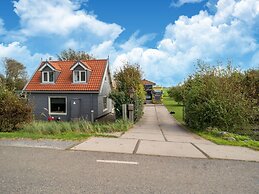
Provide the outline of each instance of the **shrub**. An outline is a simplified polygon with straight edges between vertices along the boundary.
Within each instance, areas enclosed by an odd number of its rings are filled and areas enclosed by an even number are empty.
[[[247,97],[247,92],[243,84],[243,74],[229,65],[225,68],[211,67],[203,64],[199,64],[199,70],[185,82],[184,87],[185,117],[186,124],[192,128],[204,130],[208,127],[217,127],[224,130],[231,131],[238,129],[244,129],[253,123],[258,112],[258,108],[256,109],[256,104]]]
[[[169,88],[168,93],[168,95],[172,98],[177,102],[179,103],[183,102],[183,86],[178,85],[178,86],[173,87]]]
[[[19,99],[17,95],[16,95],[12,92],[2,87],[0,89],[0,131],[13,131],[18,129],[19,125],[24,124],[22,123],[30,122],[32,118],[32,109],[25,100],[21,99]]]
[[[136,121],[140,119],[143,113],[143,108],[145,97],[144,87],[142,84],[141,74],[140,67],[136,65],[125,64],[118,72],[116,72],[114,77],[116,84],[116,89],[112,91],[109,97],[113,100],[115,108],[116,114],[116,118],[121,118],[122,116],[122,104],[130,104],[130,103],[134,104],[134,120]]]

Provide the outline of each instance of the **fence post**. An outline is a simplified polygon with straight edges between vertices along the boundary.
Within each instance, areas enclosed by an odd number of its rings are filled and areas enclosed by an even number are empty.
[[[125,120],[127,120],[127,105],[126,104],[122,104],[122,114],[123,120],[127,121]]]
[[[130,121],[133,122],[134,122],[134,104],[128,104],[129,118]]]

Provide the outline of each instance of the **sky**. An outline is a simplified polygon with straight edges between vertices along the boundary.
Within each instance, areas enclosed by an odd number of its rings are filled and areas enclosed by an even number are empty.
[[[78,51],[84,51],[98,58],[109,58],[112,73],[117,71],[126,63],[139,64],[143,73],[143,77],[163,86],[170,86],[179,84],[195,71],[197,60],[201,60],[212,65],[219,63],[226,64],[229,60],[240,69],[259,68],[259,0],[122,0],[12,0],[0,0],[0,60],[6,57],[15,59],[25,65],[30,77],[38,66],[41,60],[56,59],[58,54],[65,49],[71,48]],[[3,66],[0,71],[3,72]]]

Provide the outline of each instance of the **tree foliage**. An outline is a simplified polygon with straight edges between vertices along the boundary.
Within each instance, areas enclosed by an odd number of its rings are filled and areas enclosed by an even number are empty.
[[[179,86],[176,86],[169,88],[168,93],[168,95],[176,101],[176,102],[181,103],[183,102],[183,86],[177,85]]]
[[[185,123],[192,128],[204,130],[208,127],[216,127],[225,130],[232,131],[238,129],[244,129],[248,126],[255,125],[256,119],[258,115],[258,93],[255,95],[258,85],[258,78],[256,82],[255,76],[251,76],[251,72],[243,73],[234,68],[229,63],[226,68],[220,67],[212,67],[200,62],[198,64],[198,71],[187,80],[184,84],[183,97],[185,105]]]
[[[1,81],[7,88],[8,89],[12,91],[17,90],[22,90],[25,85],[27,81],[27,74],[25,66],[21,63],[17,61],[14,59],[9,58],[5,58],[3,61],[5,71],[5,75],[2,75],[0,79],[1,79]]]
[[[32,120],[32,109],[26,101],[22,99],[19,99],[18,96],[11,91],[7,90],[5,87],[1,87],[0,90],[0,131],[10,131],[17,130],[22,123],[26,123]]]
[[[83,51],[76,51],[70,48],[67,50],[63,50],[58,56],[57,54],[58,59],[62,61],[75,60],[90,60],[95,58],[91,55],[90,55]]]
[[[117,72],[115,73],[114,78],[114,79],[116,83],[116,89],[111,93],[109,97],[114,101],[115,105],[116,116],[119,117],[117,118],[122,117],[122,104],[126,104],[133,103],[134,105],[134,117],[135,121],[136,121],[141,118],[141,117],[143,113],[143,108],[145,96],[144,88],[142,84],[141,78],[142,76],[139,65],[135,64],[136,65],[132,65],[127,63]]]

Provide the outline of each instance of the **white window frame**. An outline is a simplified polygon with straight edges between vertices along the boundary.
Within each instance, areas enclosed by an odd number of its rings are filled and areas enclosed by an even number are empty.
[[[87,73],[87,71],[83,70],[74,70],[73,73],[73,83],[86,83]],[[82,81],[81,73],[84,72],[85,74],[85,81]],[[75,77],[76,79],[76,72],[80,73],[79,74],[79,81],[76,81]]]
[[[107,111],[108,109],[108,97],[107,96],[103,96],[103,112]],[[106,99],[106,109],[104,106],[104,99]]]
[[[53,71],[42,71],[42,83],[54,83],[54,72]],[[51,81],[49,80],[50,76],[49,77],[50,73],[51,72],[53,73],[53,81]],[[47,81],[44,80],[44,73],[47,73]]]
[[[48,99],[48,105],[49,115],[67,115],[67,98],[66,96],[49,96]],[[66,108],[65,112],[66,111],[65,113],[59,113],[51,112],[51,98],[65,98]]]

